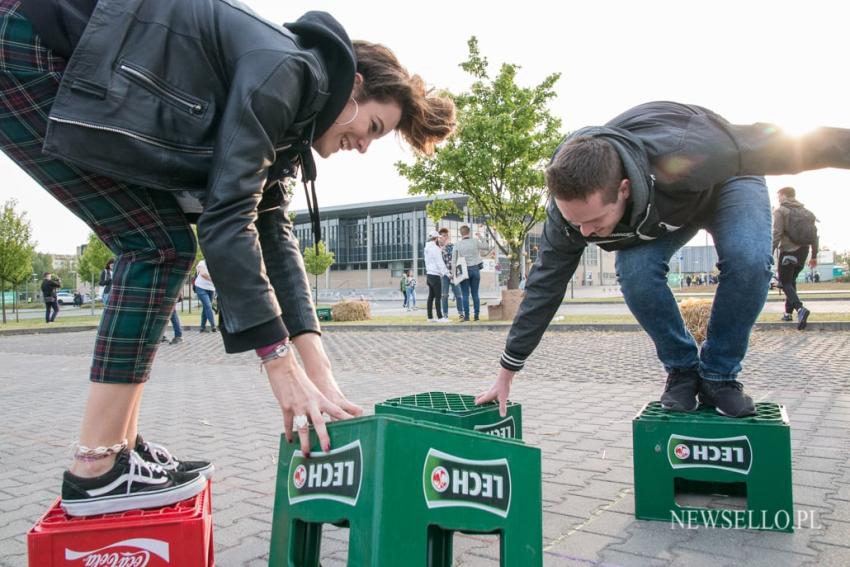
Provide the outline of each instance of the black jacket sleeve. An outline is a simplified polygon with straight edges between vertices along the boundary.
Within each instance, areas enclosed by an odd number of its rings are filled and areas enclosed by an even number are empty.
[[[279,63],[264,77],[242,77],[232,82],[236,90],[230,93],[217,142],[204,211],[198,222],[199,240],[219,296],[222,335],[227,352],[237,352],[261,347],[286,338],[288,334],[277,295],[289,293],[287,289],[275,290],[267,274],[257,228],[258,207],[267,179],[269,169],[276,159],[275,142],[282,138],[297,115],[300,105],[310,101],[301,101],[305,71],[298,60],[288,59]],[[256,74],[256,61],[244,71]]]
[[[306,332],[321,333],[319,322],[316,313],[299,243],[293,233],[291,220],[288,213],[289,198],[285,194],[278,183],[276,188],[266,192],[280,192],[279,206],[267,207],[265,195],[260,207],[260,212],[256,223],[267,273],[283,311],[283,320],[292,338]]]
[[[537,260],[533,266],[526,282],[525,295],[508,334],[505,350],[501,357],[500,363],[503,368],[514,371],[521,370],[527,358],[539,344],[543,334],[563,301],[567,286],[580,262],[586,243],[579,233],[567,224],[551,200],[547,206],[547,217],[545,221]]]

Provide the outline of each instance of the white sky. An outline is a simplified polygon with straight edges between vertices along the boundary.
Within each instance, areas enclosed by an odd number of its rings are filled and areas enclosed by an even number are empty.
[[[469,88],[469,78],[457,65],[466,58],[468,37],[475,34],[494,75],[503,61],[521,65],[518,81],[524,85],[536,84],[553,71],[562,73],[551,109],[563,120],[564,131],[604,122],[635,104],[662,99],[698,104],[715,110],[731,121],[741,123],[769,121],[800,131],[819,125],[850,127],[850,77],[847,73],[846,14],[839,3],[748,0],[701,2],[633,0],[485,2],[471,0],[408,2],[402,0],[362,2],[341,1],[251,0],[247,2],[261,15],[276,22],[291,21],[309,9],[330,11],[345,27],[352,38],[383,43],[393,49],[410,71],[421,74],[429,84],[457,92]],[[406,182],[396,174],[393,162],[410,157],[392,135],[374,144],[365,156],[350,152],[319,161],[317,188],[322,207],[406,196]],[[67,212],[4,156],[0,156],[0,201],[14,197],[29,215],[39,252],[70,253],[88,238],[88,227]],[[797,189],[799,199],[819,216],[822,246],[850,251],[850,231],[846,230],[850,185],[850,171],[824,170],[795,176],[768,178],[772,200],[776,189],[792,183]],[[304,208],[303,194],[299,189],[294,208]]]

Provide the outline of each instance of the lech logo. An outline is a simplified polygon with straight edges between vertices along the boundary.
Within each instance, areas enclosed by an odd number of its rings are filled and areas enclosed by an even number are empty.
[[[516,438],[515,432],[516,430],[513,416],[509,416],[504,419],[494,423],[488,424],[483,424],[475,425],[473,429],[480,432],[504,438]]]
[[[426,456],[423,472],[423,489],[427,508],[456,507],[466,507],[479,509],[506,518],[509,512],[511,499],[511,486],[510,469],[506,459],[484,460],[470,460],[445,453],[431,448]]]
[[[290,504],[295,504],[303,501],[320,499],[332,500],[355,506],[358,500],[362,476],[362,454],[360,441],[356,440],[342,447],[334,449],[327,453],[320,452],[312,454],[306,459],[301,451],[297,450],[293,453],[289,467],[288,496]]]
[[[744,474],[749,474],[752,462],[752,450],[749,440],[746,436],[742,436],[723,438],[698,438],[673,434],[669,437],[667,455],[672,469],[689,468],[712,468]]]

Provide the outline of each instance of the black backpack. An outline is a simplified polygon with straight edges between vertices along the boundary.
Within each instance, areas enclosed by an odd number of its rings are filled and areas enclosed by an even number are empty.
[[[814,245],[818,238],[815,215],[804,207],[799,207],[785,207],[788,212],[785,223],[784,230],[784,234],[796,244],[805,245]]]

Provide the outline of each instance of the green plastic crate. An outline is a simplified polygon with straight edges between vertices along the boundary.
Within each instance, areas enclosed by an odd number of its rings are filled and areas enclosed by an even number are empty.
[[[321,321],[332,321],[332,308],[316,308],[317,318]]]
[[[508,401],[506,418],[499,415],[499,407],[496,400],[477,407],[474,402],[474,396],[454,393],[434,391],[388,399],[381,403],[375,405],[375,413],[405,416],[415,420],[431,422],[476,431],[510,439],[522,439],[521,405]]]
[[[680,525],[713,525],[723,528],[748,528],[792,532],[794,525],[791,461],[790,426],[785,407],[774,403],[757,403],[755,416],[743,418],[729,418],[718,414],[713,407],[703,406],[693,413],[668,412],[661,408],[660,402],[651,402],[633,419],[633,441],[635,514],[638,519],[660,520]],[[705,506],[678,505],[676,494],[685,499],[690,495],[707,502]],[[745,506],[732,506],[730,497],[746,502]]]
[[[377,415],[327,424],[332,448],[329,453],[321,453],[315,432],[311,431],[312,452],[308,459],[301,454],[298,442],[289,443],[281,436],[269,562],[270,567],[319,567],[322,525],[330,524],[349,527],[348,567],[452,567],[452,532],[499,534],[501,566],[542,567],[542,491],[540,450],[518,441],[485,436],[462,430],[395,416]]]

